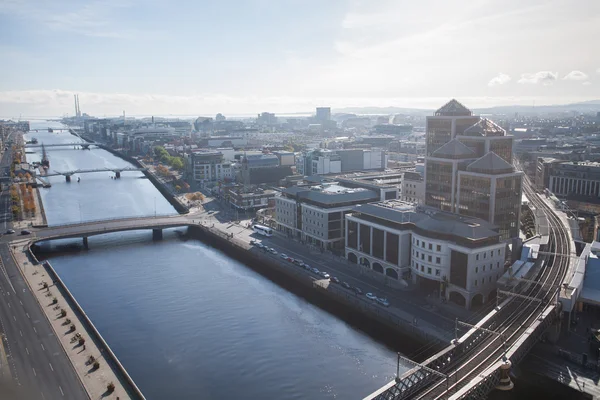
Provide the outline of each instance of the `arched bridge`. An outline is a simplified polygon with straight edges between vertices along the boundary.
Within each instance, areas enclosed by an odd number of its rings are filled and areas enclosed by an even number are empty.
[[[85,247],[87,248],[87,237],[124,231],[143,230],[153,230],[153,239],[158,239],[162,238],[162,229],[181,227],[186,227],[194,224],[193,215],[174,215],[172,216],[142,217],[125,218],[110,220],[92,221],[76,224],[62,225],[43,228],[32,229],[32,244],[42,241],[49,240],[76,238],[82,238]],[[196,216],[198,220],[201,218]]]
[[[78,146],[82,148],[83,149],[89,149],[91,145],[92,146],[100,146],[100,144],[95,142],[75,142],[71,143],[65,143],[43,144],[32,144],[26,145],[26,149],[44,147],[44,148],[59,147],[65,147]]]

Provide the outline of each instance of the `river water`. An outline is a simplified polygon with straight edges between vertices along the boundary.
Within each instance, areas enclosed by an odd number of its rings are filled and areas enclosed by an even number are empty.
[[[89,251],[56,253],[50,256],[51,262],[148,399],[298,399],[361,398],[394,378],[396,357],[393,351],[345,322],[280,287],[238,262],[199,241],[182,239],[172,231],[165,233],[165,241],[151,242],[151,232],[132,232],[91,237]],[[177,213],[153,185],[138,172],[123,173],[121,180],[111,180],[109,171],[81,175],[81,182],[66,183],[63,177],[53,177],[51,189],[40,189],[49,225],[127,216]],[[128,163],[102,150],[48,149],[51,170],[61,171],[122,166]],[[69,133],[40,132],[29,134],[45,144],[76,141]],[[27,154],[29,162],[39,159],[40,154]],[[32,124],[32,129],[48,127],[48,123]]]

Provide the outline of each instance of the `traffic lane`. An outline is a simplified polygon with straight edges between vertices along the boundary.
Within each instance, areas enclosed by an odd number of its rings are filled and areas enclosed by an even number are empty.
[[[352,286],[356,286],[360,288],[365,292],[371,292],[378,297],[385,297],[389,300],[391,305],[414,315],[418,318],[448,330],[453,330],[455,321],[452,319],[433,312],[423,307],[428,305],[426,302],[419,303],[413,300],[409,293],[401,292],[366,281],[365,276],[358,273],[351,269],[346,265],[334,260],[325,260],[317,255],[310,254],[305,248],[301,251],[296,247],[303,245],[274,236],[269,238],[265,238],[265,243],[273,243],[273,247],[291,257],[300,259],[312,266],[336,276],[343,281],[347,281]]]
[[[334,267],[330,264],[326,264],[311,255],[305,253],[301,254],[296,252],[288,247],[285,247],[278,243],[268,241],[262,241],[279,251],[286,254],[291,257],[300,259],[304,261],[312,267],[316,267],[321,271],[328,272],[330,275],[335,276],[353,286],[359,287],[364,293],[371,292],[378,297],[386,297],[393,306],[398,309],[411,314],[420,320],[425,321],[449,332],[453,331],[455,321],[444,316],[434,313],[418,304],[399,297],[394,292],[364,281],[361,275],[353,273],[347,266],[338,264]],[[299,267],[291,264],[289,265],[295,268],[301,268]],[[315,275],[306,271],[307,274]]]
[[[0,252],[7,273],[16,292],[16,297],[22,305],[25,314],[23,320],[31,323],[31,330],[37,339],[39,348],[44,351],[42,366],[47,373],[52,373],[51,381],[57,385],[50,385],[53,393],[58,392],[62,398],[62,392],[72,394],[74,398],[89,398],[74,370],[70,360],[66,354],[39,304],[32,294],[12,258],[8,246],[2,244]],[[50,362],[54,371],[49,367]]]

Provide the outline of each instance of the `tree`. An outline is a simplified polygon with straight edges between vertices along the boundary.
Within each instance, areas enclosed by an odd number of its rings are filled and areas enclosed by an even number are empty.
[[[174,169],[181,170],[184,168],[184,163],[182,158],[178,157],[172,157],[171,162],[171,164],[170,164]]]

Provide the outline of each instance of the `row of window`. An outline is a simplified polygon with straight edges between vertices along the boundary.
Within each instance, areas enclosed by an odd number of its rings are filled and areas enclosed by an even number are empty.
[[[433,250],[433,244],[431,243],[427,243],[418,239],[413,238],[413,245],[415,245],[418,247],[420,246],[421,248],[428,248],[428,250]],[[436,246],[436,251],[439,252],[442,250],[442,246],[438,244]]]
[[[421,272],[425,272],[425,267],[427,271],[427,274],[432,275],[432,269],[431,267],[427,267],[422,264],[417,263],[416,264],[414,260],[412,262],[412,266],[415,270],[419,271],[419,267]],[[435,269],[435,276],[440,276],[441,272],[441,270],[439,269]]]
[[[412,250],[413,256],[416,256],[417,260],[420,256],[421,260],[425,260],[425,258],[426,254],[422,253],[419,253],[419,251],[415,251],[415,249]],[[429,263],[433,263],[432,262],[433,257],[431,255],[427,255],[427,260]],[[436,264],[441,264],[441,257],[436,257],[436,261],[435,259]]]
[[[500,268],[500,264],[499,260],[496,264],[496,268],[498,269]],[[482,271],[484,272],[486,271],[486,267],[485,263],[482,267]],[[490,263],[489,268],[490,272],[493,268],[493,263]],[[475,273],[479,273],[479,267],[476,267],[475,269]]]
[[[494,255],[494,251],[492,250],[490,250],[489,253],[490,258],[492,258]],[[482,252],[484,253],[480,253],[483,255],[483,259],[486,259],[487,257],[487,252]],[[497,249],[497,256],[500,256],[501,252],[501,250],[499,249]],[[476,254],[476,260],[479,260],[480,258],[480,254]]]
[[[485,278],[483,278],[479,281],[480,280],[476,279],[474,281],[474,286],[477,287],[480,281],[483,286],[484,283],[485,285]],[[491,283],[492,281],[492,276],[489,276],[488,279],[488,283]],[[498,273],[496,276],[496,280],[498,280],[500,276]]]

